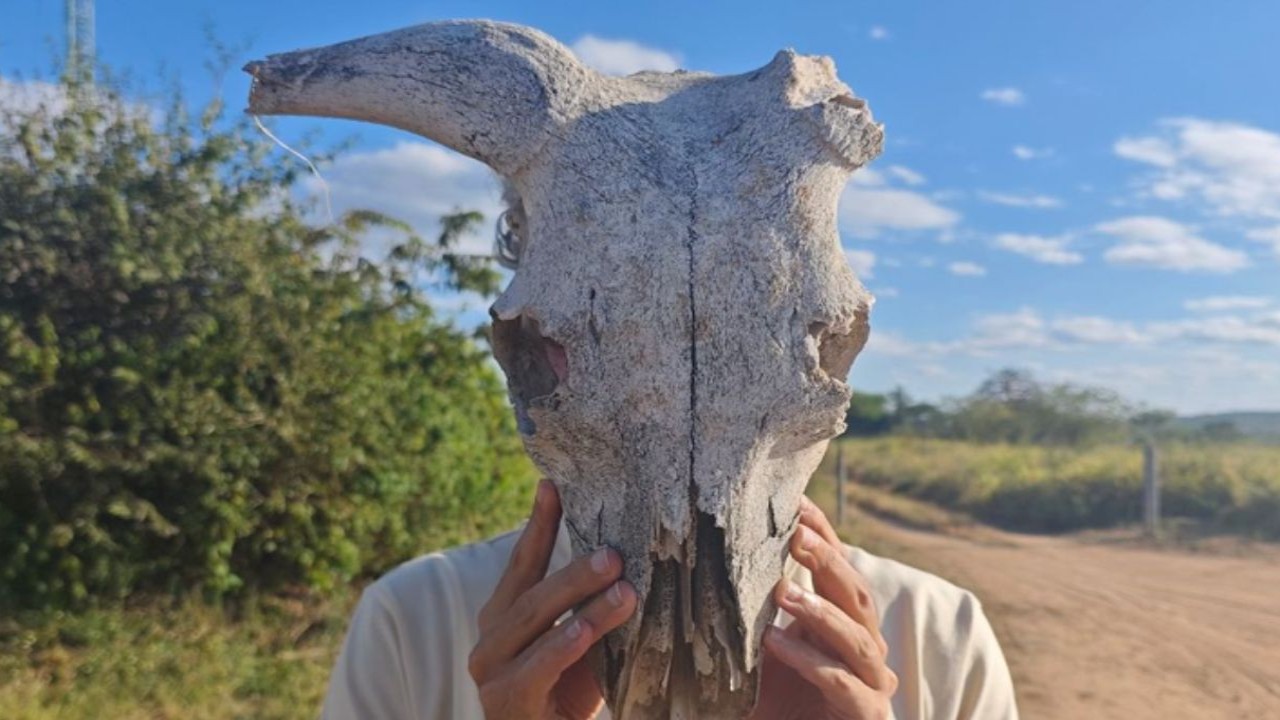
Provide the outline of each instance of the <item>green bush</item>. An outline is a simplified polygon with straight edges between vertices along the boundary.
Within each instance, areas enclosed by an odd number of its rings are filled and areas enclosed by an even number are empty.
[[[986,522],[1009,529],[1032,532],[1060,532],[1135,523],[1141,520],[1142,460],[1139,447],[1107,445],[1078,449],[1024,445],[988,444],[901,437],[843,441],[858,481],[963,511]],[[1214,528],[1266,539],[1280,539],[1280,447],[1241,443],[1237,444],[1169,444],[1160,451],[1163,515],[1198,520]]]
[[[426,273],[454,286],[491,291],[493,271],[442,257],[401,225],[369,213],[350,213],[332,227],[313,227],[288,196],[296,167],[242,124],[228,128],[215,111],[189,122],[176,106],[160,128],[154,108],[134,106],[108,91],[62,88],[40,108],[6,111],[0,119],[0,607],[68,606],[115,599],[141,589],[198,590],[215,597],[247,589],[303,584],[324,590],[361,573],[376,572],[423,550],[510,525],[531,484],[499,378],[473,339],[434,317],[416,280]],[[359,241],[372,232],[396,238],[390,257],[374,262],[359,256]],[[475,217],[462,214],[446,226],[446,242]]]

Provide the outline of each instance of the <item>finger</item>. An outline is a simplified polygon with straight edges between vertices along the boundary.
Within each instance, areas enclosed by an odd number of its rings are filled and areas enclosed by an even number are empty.
[[[896,690],[897,678],[887,666],[873,635],[867,628],[856,622],[831,602],[784,579],[778,585],[775,591],[775,598],[779,605],[795,618],[796,623],[807,631],[807,637],[814,639],[847,667],[859,678],[873,689],[890,692]]]
[[[799,508],[799,517],[800,523],[811,528],[824,538],[827,542],[836,547],[841,547],[843,543],[823,511],[808,497],[802,495]]]
[[[623,624],[635,612],[638,597],[631,585],[625,581],[618,581],[595,598],[571,618],[543,635],[519,657],[512,681],[515,687],[522,687],[543,695],[550,693],[562,674],[583,656],[605,634]]]
[[[523,593],[545,577],[557,536],[561,514],[559,497],[553,484],[547,480],[541,480],[537,488],[533,509],[524,530],[513,548],[508,564],[491,597],[480,614],[480,626],[482,630],[488,625],[491,618],[500,615]]]
[[[823,537],[805,525],[800,525],[792,536],[791,551],[795,559],[811,571],[816,592],[834,604],[847,615],[870,631],[882,653],[887,653],[887,646],[880,633],[878,612],[868,584],[865,579],[849,562],[845,556],[842,547],[838,548],[825,541]]]
[[[607,548],[600,548],[589,556],[579,558],[535,585],[513,602],[507,611],[493,618],[489,627],[481,636],[473,655],[473,661],[483,675],[487,668],[498,667],[519,654],[547,632],[559,617],[587,599],[609,588],[622,572],[622,561],[617,552]]]
[[[796,671],[799,675],[821,693],[828,705],[842,709],[866,707],[874,707],[878,701],[877,692],[851,673],[846,666],[809,644],[771,626],[766,632],[764,639],[765,646],[779,661]]]

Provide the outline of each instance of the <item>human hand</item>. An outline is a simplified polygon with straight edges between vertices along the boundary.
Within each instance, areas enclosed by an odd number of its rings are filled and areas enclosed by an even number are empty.
[[[765,634],[760,699],[751,717],[760,720],[810,719],[835,720],[882,720],[891,717],[890,700],[898,685],[898,678],[886,664],[887,646],[880,632],[878,614],[866,580],[847,560],[840,540],[822,511],[806,497],[801,502],[800,523],[789,547],[794,558],[812,572],[815,592],[807,592],[784,578],[775,589],[775,600],[796,619],[786,630],[771,626]]]
[[[603,705],[603,697],[594,676],[582,660],[589,649],[607,632],[621,625],[633,614],[637,601],[633,587],[621,579],[622,560],[618,553],[605,547],[577,560],[547,578],[546,574],[561,518],[561,506],[555,487],[545,479],[539,484],[530,520],[513,550],[511,559],[493,594],[479,613],[480,638],[469,659],[469,671],[478,686],[486,720],[584,720],[595,717]],[[558,617],[589,599],[586,605],[563,623],[555,624]]]

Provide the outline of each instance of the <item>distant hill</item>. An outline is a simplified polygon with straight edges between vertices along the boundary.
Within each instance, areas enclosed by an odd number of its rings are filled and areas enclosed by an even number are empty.
[[[1177,424],[1189,430],[1198,430],[1215,423],[1233,423],[1245,436],[1263,440],[1280,442],[1280,412],[1235,412],[1181,417],[1176,420]]]

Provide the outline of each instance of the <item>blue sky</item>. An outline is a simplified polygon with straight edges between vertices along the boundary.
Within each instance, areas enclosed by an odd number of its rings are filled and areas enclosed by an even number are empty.
[[[879,298],[873,317],[873,339],[851,374],[855,388],[878,391],[900,383],[920,397],[935,398],[968,392],[990,371],[1009,365],[1031,368],[1046,378],[1107,385],[1143,402],[1187,412],[1280,408],[1280,72],[1280,3],[1260,0],[1229,2],[790,2],[618,3],[516,2],[154,1],[116,0],[98,3],[99,59],[144,79],[163,69],[178,76],[189,98],[198,103],[217,90],[204,70],[206,25],[231,46],[249,44],[244,57],[327,43],[434,19],[487,17],[535,25],[574,48],[587,61],[610,72],[681,67],[727,74],[763,66],[780,48],[833,56],[844,80],[869,102],[888,135],[885,154],[854,178],[840,205],[842,240],[855,267]],[[439,214],[456,207],[498,210],[496,186],[483,167],[404,133],[337,121],[279,120],[271,124],[286,142],[318,127],[330,139],[358,136],[354,150],[324,172],[336,207],[375,206],[405,217],[429,232]],[[61,2],[8,2],[0,16],[0,91],[47,72],[61,45]],[[482,317],[483,305],[469,298],[440,298],[462,323]],[[242,103],[249,83],[236,73],[220,88],[232,104]]]

